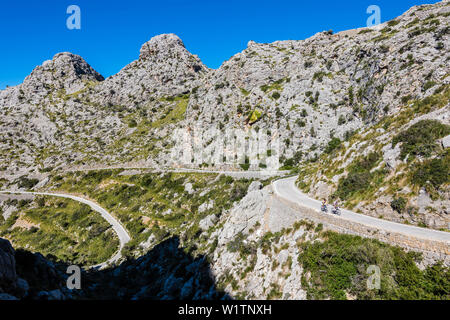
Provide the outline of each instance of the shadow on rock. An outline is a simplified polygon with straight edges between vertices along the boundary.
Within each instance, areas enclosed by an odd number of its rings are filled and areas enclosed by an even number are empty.
[[[83,277],[84,281],[82,285],[86,299],[123,299],[127,300],[154,299],[209,299],[213,300],[230,298],[227,294],[217,289],[209,264],[205,256],[193,257],[178,246],[180,243],[178,237],[172,237],[156,246],[145,255],[136,259],[128,260],[119,266],[106,270],[86,272]]]
[[[184,299],[204,299],[208,300],[231,299],[227,294],[217,289],[209,264],[205,256],[199,256],[195,258],[181,249],[178,237],[172,237],[156,246],[146,254],[136,259],[130,259],[118,266],[104,270],[93,270],[83,271],[81,275],[81,290],[69,290],[66,286],[67,276],[66,271],[69,264],[54,263],[38,253],[33,253],[23,250],[14,250],[8,240],[0,239],[0,300],[7,299],[60,300],[81,299],[96,300],[111,299],[130,300],[153,299],[157,300]]]

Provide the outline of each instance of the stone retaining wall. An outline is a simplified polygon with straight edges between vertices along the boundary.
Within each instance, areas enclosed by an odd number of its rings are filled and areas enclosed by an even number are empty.
[[[450,266],[450,247],[447,243],[442,241],[428,240],[410,236],[394,232],[388,232],[374,227],[370,227],[362,224],[337,217],[333,215],[320,213],[314,209],[308,208],[284,199],[274,194],[273,195],[275,198],[287,206],[295,210],[299,215],[316,223],[322,223],[324,229],[334,231],[341,233],[356,235],[368,238],[373,238],[386,243],[399,246],[409,250],[422,252],[425,259],[430,259],[435,261],[442,260],[446,266]]]

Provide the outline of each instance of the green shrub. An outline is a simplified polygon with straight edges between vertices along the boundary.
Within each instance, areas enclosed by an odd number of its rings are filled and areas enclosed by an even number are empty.
[[[230,199],[232,202],[237,201],[243,198],[245,195],[247,191],[248,185],[243,183],[236,183],[232,190],[231,189]]]
[[[354,172],[350,172],[346,177],[340,180],[336,194],[338,197],[344,200],[349,198],[352,195],[358,191],[366,189],[370,182],[371,175],[367,172],[360,172],[362,173]]]
[[[320,81],[318,82],[323,82],[323,77],[328,75],[327,74],[327,73],[323,71],[318,71],[320,72],[316,72],[313,76],[313,83],[316,80]]]
[[[405,104],[409,102],[412,98],[412,96],[410,95],[406,95],[408,96],[403,96],[401,99],[402,104]]]
[[[359,30],[358,34],[364,34],[373,32],[373,30],[369,29],[364,29],[360,31]]]
[[[140,185],[147,188],[153,185],[154,185],[153,176],[152,174],[146,174],[142,176]]]
[[[372,152],[367,155],[367,156],[360,160],[355,163],[351,168],[354,171],[358,171],[360,172],[365,171],[369,171],[373,168],[374,168],[376,164],[381,157],[382,156],[378,153],[376,152]]]
[[[275,112],[276,117],[279,118],[283,117],[283,113],[281,111],[279,107],[276,107]]]
[[[396,20],[392,20],[388,22],[388,26],[391,27],[392,27],[400,23],[400,21]]]
[[[433,87],[437,84],[435,81],[429,81],[425,83],[423,87],[423,90],[424,92]]]
[[[305,127],[306,125],[305,121],[300,119],[298,119],[297,118],[296,123],[299,127]]]
[[[397,213],[401,213],[405,210],[407,202],[403,197],[398,197],[400,198],[394,198],[396,199],[392,200],[390,204],[392,209],[395,211],[399,212]]]
[[[18,208],[22,208],[26,206],[27,205],[33,201],[30,199],[21,199],[18,203]]]
[[[450,157],[448,151],[446,156],[442,158],[436,158],[416,165],[412,175],[412,183],[421,187],[426,186],[427,182],[430,182],[435,188],[439,188],[442,184],[450,182]]]
[[[19,188],[31,189],[32,188],[37,184],[38,184],[39,180],[35,178],[30,179],[25,176],[22,176],[16,181],[18,185]]]
[[[246,163],[242,164],[239,164],[239,165],[242,169],[246,171],[249,170],[250,166],[250,164]]]
[[[248,117],[248,120],[249,124],[252,124],[256,122],[261,118],[262,114],[262,112],[258,109],[254,109],[256,110],[251,111]]]
[[[137,127],[137,123],[135,119],[130,119],[128,123],[128,127],[130,128],[134,128]]]
[[[310,132],[311,137],[316,137],[316,133],[314,127],[311,127]]]
[[[346,131],[344,135],[344,137],[345,141],[349,141],[356,133],[355,131],[351,130],[347,131]]]
[[[329,154],[331,153],[340,147],[342,142],[341,141],[340,139],[335,137],[329,141],[327,146],[324,151],[325,153]]]
[[[280,98],[280,93],[277,91],[276,91],[272,94],[272,98],[276,99],[276,100]]]
[[[351,86],[348,91],[348,96],[350,105],[353,105],[354,101],[354,96],[353,87]]]
[[[385,300],[402,299],[412,300],[419,299],[439,299],[448,300],[450,296],[450,279],[449,268],[439,263],[428,267],[422,271],[416,266],[416,262],[421,257],[415,252],[406,252],[401,248],[388,245],[373,239],[369,239],[356,236],[340,234],[328,231],[323,234],[324,241],[307,242],[302,245],[301,252],[298,259],[306,272],[310,274],[309,280],[303,279],[302,283],[307,292],[307,298],[312,299],[346,299],[348,294],[354,295],[358,299],[381,299]],[[381,272],[380,289],[369,289],[366,284],[370,275],[366,269],[371,265],[379,266]]]
[[[372,152],[367,156],[359,160],[354,161],[349,167],[349,172],[347,176],[339,180],[338,187],[334,195],[344,200],[350,199],[350,197],[358,192],[366,190],[370,187],[372,178],[375,176],[375,173],[371,173],[370,170],[375,167],[376,164],[381,157],[379,153]]]
[[[428,157],[438,148],[438,146],[435,141],[450,134],[450,126],[443,124],[436,120],[421,120],[406,130],[398,134],[392,141],[392,146],[395,147],[397,143],[401,142],[402,143],[400,156],[403,158],[409,154],[416,156],[417,155]]]

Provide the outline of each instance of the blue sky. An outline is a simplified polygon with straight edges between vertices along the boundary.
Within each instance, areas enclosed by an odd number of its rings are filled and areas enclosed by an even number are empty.
[[[146,0],[107,1],[101,0],[52,0],[30,1],[16,0],[14,1],[1,1],[0,10],[1,49],[0,54],[0,89],[19,84],[36,66],[53,57],[56,53],[67,51],[80,55],[95,69],[106,77],[116,73],[127,64],[138,58],[141,45],[155,35],[163,33],[175,33],[181,38],[190,52],[197,54],[208,67],[217,68],[227,59],[246,48],[248,41],[269,42],[280,40],[299,40],[304,39],[320,31],[332,29],[336,32],[365,26],[368,15],[365,11],[369,5],[375,4],[381,8],[381,22],[387,21],[401,14],[414,5],[438,2],[434,0],[344,0],[340,1],[332,0],[309,1],[295,0],[269,0],[247,1],[229,0],[225,1],[211,0],[164,0],[160,1]],[[66,28],[67,7],[74,4],[81,8],[81,30],[70,30]]]

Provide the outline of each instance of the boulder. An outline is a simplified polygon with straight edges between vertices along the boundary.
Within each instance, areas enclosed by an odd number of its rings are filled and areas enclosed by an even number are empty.
[[[21,278],[18,278],[16,284],[21,296],[26,296],[28,293],[29,289],[29,285],[27,281]]]
[[[246,192],[253,192],[251,191],[261,190],[263,188],[263,184],[259,181],[253,181],[248,188],[248,191]]]
[[[192,295],[194,287],[194,277],[191,277],[183,286],[180,292],[180,299],[185,299],[189,298],[190,295]]]
[[[58,289],[47,292],[49,293],[48,294],[48,299],[51,300],[64,300],[65,298],[64,294]]]
[[[198,211],[200,213],[202,213],[208,210],[213,208],[214,206],[214,202],[215,201],[211,200],[207,202],[206,202],[199,206]]]
[[[216,215],[209,215],[200,221],[199,224],[200,228],[205,231],[209,229],[215,225],[217,223],[218,219]]]
[[[14,258],[15,253],[9,241],[4,239],[0,239],[0,287],[2,283],[7,285],[11,285],[16,282],[17,277],[16,273],[15,256]]]
[[[442,145],[444,149],[447,148],[449,148],[450,146],[450,135],[447,136],[442,139]]]
[[[191,183],[187,183],[184,188],[185,188],[185,190],[188,194],[192,194],[196,191],[194,191],[193,186]]]

